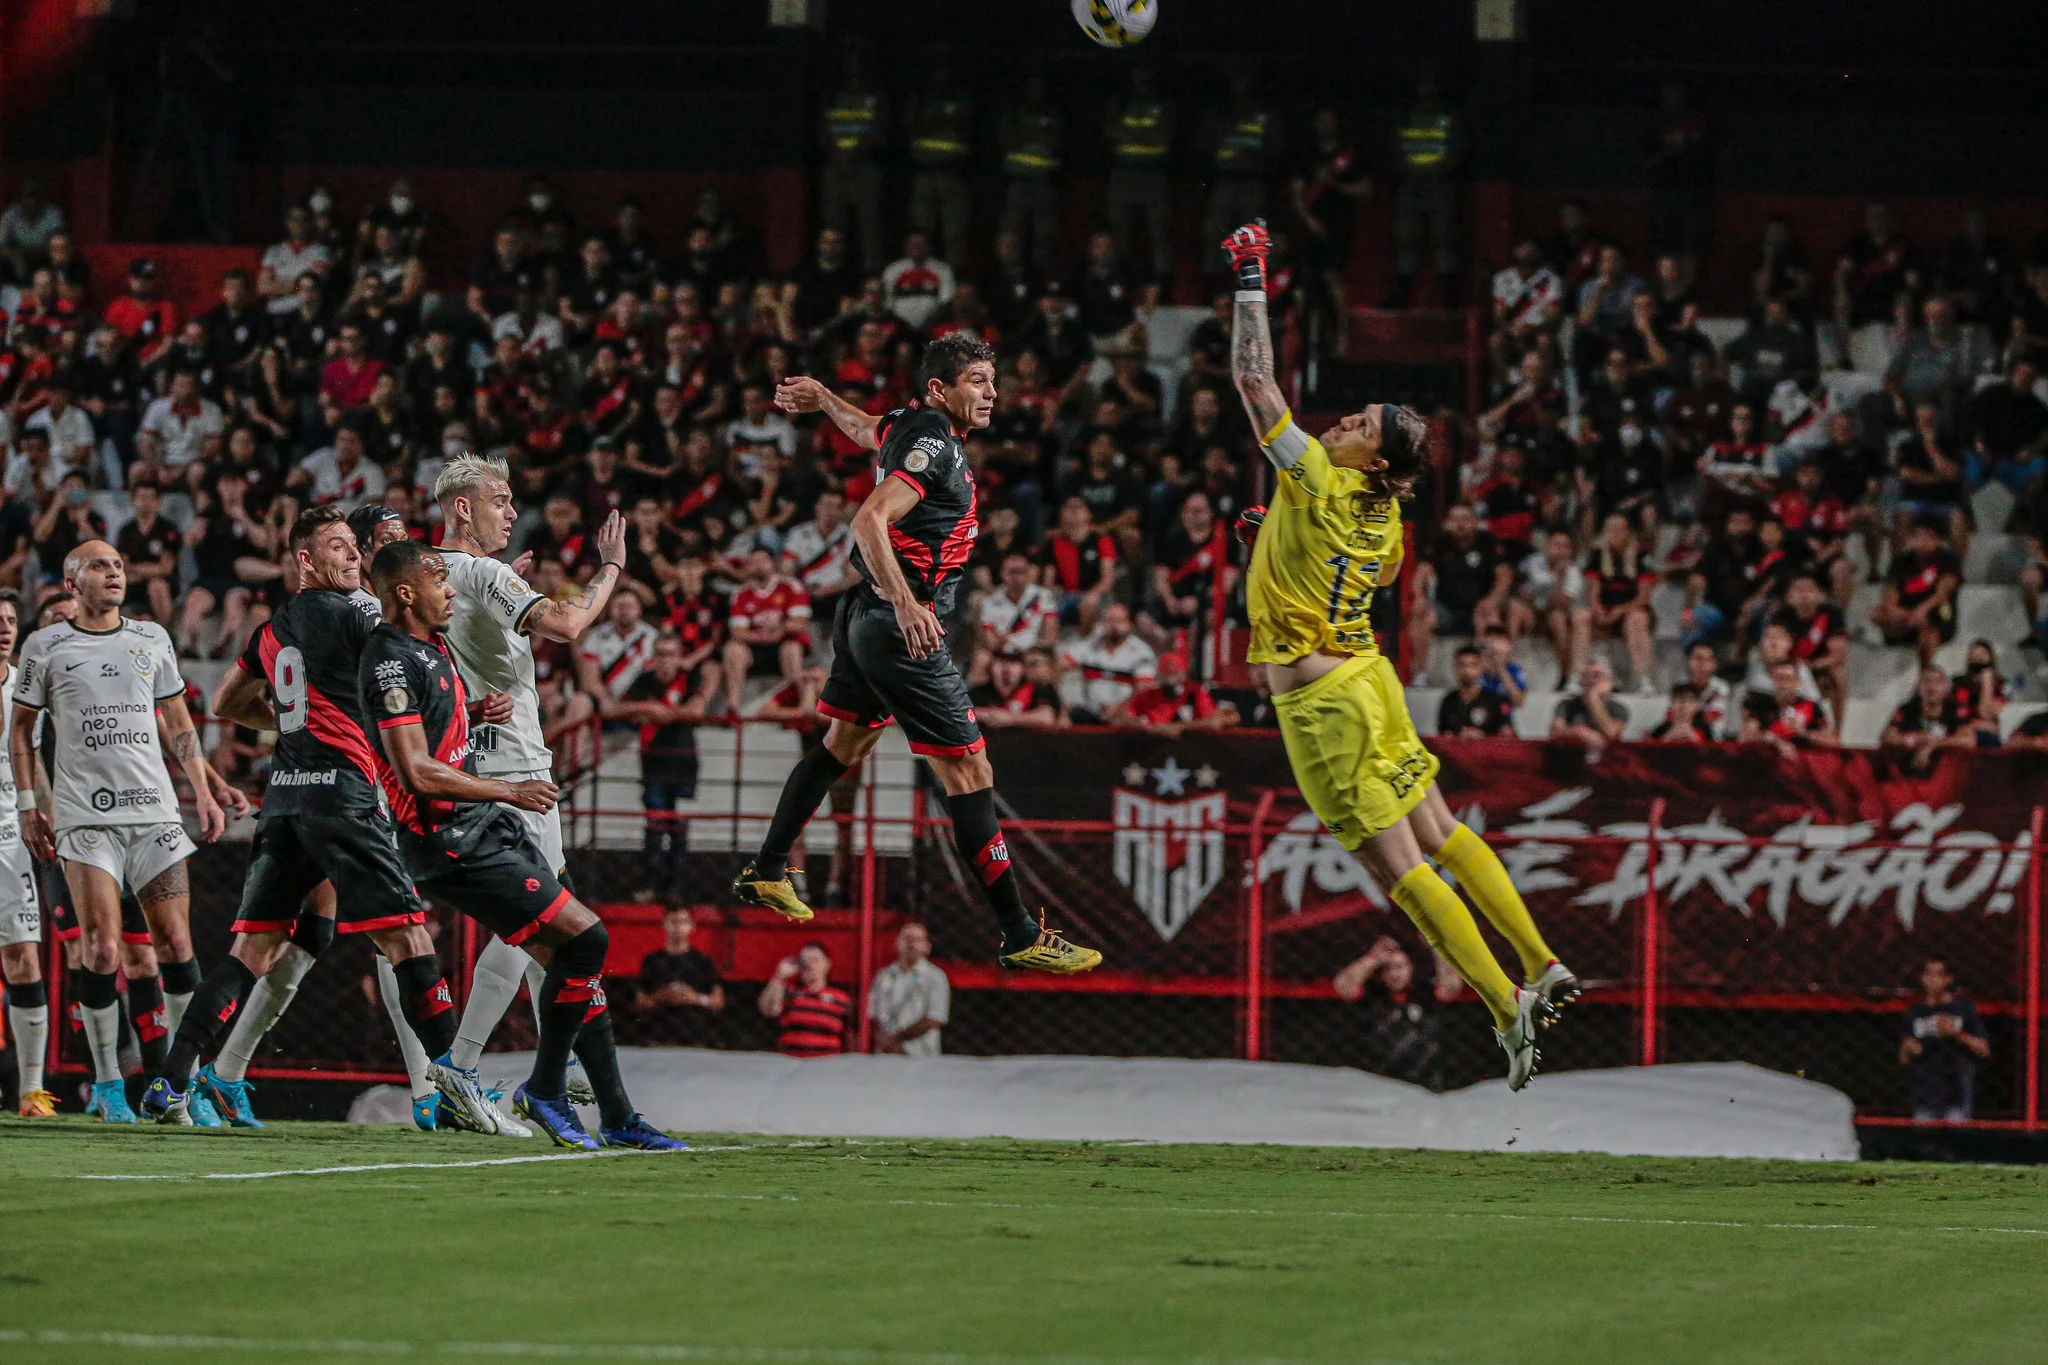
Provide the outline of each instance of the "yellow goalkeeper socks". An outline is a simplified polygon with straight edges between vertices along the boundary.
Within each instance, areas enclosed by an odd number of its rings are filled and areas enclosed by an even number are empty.
[[[1455,966],[1461,978],[1479,994],[1493,1014],[1496,1027],[1505,1028],[1515,1019],[1515,988],[1485,944],[1470,913],[1458,894],[1425,862],[1404,875],[1390,889],[1391,898],[1413,920],[1434,949]]]
[[[1460,822],[1435,855],[1436,861],[1449,871],[1490,923],[1511,944],[1518,955],[1527,980],[1536,980],[1555,959],[1499,858],[1482,838]]]

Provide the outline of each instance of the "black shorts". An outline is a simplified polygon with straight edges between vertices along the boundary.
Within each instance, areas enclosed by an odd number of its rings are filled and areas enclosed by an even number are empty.
[[[425,841],[408,845],[410,862],[424,895],[468,915],[510,945],[518,946],[555,918],[572,898],[529,837],[519,817],[508,807],[491,805],[483,819],[454,850]]]
[[[749,644],[750,658],[747,677],[782,676],[781,656],[781,644],[756,644]]]
[[[253,842],[240,910],[232,928],[235,933],[289,933],[300,916],[306,896],[324,880],[335,885],[336,933],[361,933],[425,923],[425,912],[398,849],[393,826],[382,816],[368,810],[345,815],[285,814],[260,820]]]
[[[56,942],[73,941],[82,937],[82,930],[72,906],[67,882],[60,867],[42,868],[44,891],[43,903],[50,908],[50,920]],[[121,903],[121,939],[123,943],[145,945],[153,942],[138,900],[132,893],[124,893]]]
[[[818,704],[819,713],[843,722],[877,728],[894,721],[902,727],[914,754],[957,758],[983,750],[986,743],[976,721],[965,682],[949,651],[942,647],[922,660],[909,656],[893,609],[864,585],[844,593],[834,617],[834,663]]]

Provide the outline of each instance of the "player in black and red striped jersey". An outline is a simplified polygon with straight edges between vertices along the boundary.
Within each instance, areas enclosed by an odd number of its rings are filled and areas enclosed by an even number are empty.
[[[371,576],[384,613],[361,652],[356,681],[363,714],[375,723],[373,766],[398,828],[398,846],[416,883],[436,899],[460,910],[547,968],[538,1006],[539,1035],[533,1072],[515,1094],[515,1109],[561,1146],[592,1150],[601,1145],[675,1151],[685,1146],[650,1126],[632,1107],[622,1083],[601,979],[609,940],[602,922],[566,890],[512,808],[544,812],[556,801],[554,784],[537,778],[512,782],[478,777],[470,738],[471,706],[443,631],[451,619],[455,592],[448,582],[448,561],[409,540],[386,545],[374,558]],[[602,1114],[601,1142],[588,1136],[566,1094],[566,1069],[572,1050],[585,1066]],[[490,694],[473,718],[500,725],[511,711],[505,694]],[[491,1122],[480,1092],[463,1096],[463,1107],[481,1125]],[[464,1091],[475,1090],[473,1074],[436,1062],[437,1073],[457,1077]]]
[[[258,977],[271,970],[301,917],[303,902],[320,883],[331,880],[336,890],[335,932],[365,934],[392,963],[402,990],[406,1022],[432,1052],[443,1050],[455,1039],[455,1016],[414,885],[403,864],[374,774],[374,758],[355,685],[359,655],[374,625],[349,596],[360,587],[360,555],[355,534],[337,504],[303,512],[287,538],[302,576],[302,587],[256,632],[216,698],[215,709],[224,718],[279,734],[229,956],[203,980],[181,1022],[162,1072],[144,1094],[144,1108],[169,1122],[190,1122],[186,1093],[200,1058],[209,1051]],[[247,1106],[207,1086],[231,1112]]]
[[[855,564],[863,583],[842,594],[835,616],[833,666],[817,708],[831,719],[824,744],[794,765],[759,853],[734,880],[734,898],[804,921],[813,918],[788,876],[787,861],[794,843],[834,782],[861,763],[891,720],[902,726],[913,752],[925,757],[945,788],[957,848],[979,876],[1002,928],[998,959],[1002,965],[1068,974],[1098,966],[1101,954],[1069,943],[1026,911],[994,805],[993,774],[964,679],[946,647],[941,621],[950,615],[978,530],[976,492],[961,437],[988,425],[995,407],[995,351],[970,333],[957,332],[927,345],[920,371],[922,390],[911,404],[876,420],[813,380],[799,377],[781,384],[776,400],[787,412],[825,410],[844,433],[880,453],[881,478],[854,518]]]

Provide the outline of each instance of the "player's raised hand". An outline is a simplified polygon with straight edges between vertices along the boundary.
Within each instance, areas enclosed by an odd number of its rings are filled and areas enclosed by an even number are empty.
[[[1241,510],[1234,523],[1234,534],[1239,541],[1248,546],[1254,544],[1267,513],[1266,506],[1253,506]]]
[[[514,703],[509,693],[496,692],[487,694],[479,700],[477,718],[479,723],[495,725],[503,724],[511,720],[514,712]]]
[[[1262,218],[1236,228],[1221,244],[1229,257],[1240,289],[1264,292],[1266,281],[1266,266],[1271,247],[1271,237]]]
[[[944,647],[943,631],[932,608],[913,599],[896,607],[896,618],[910,656],[914,659],[922,659],[936,653]]]
[[[626,525],[623,515],[615,509],[609,514],[597,533],[597,545],[601,563],[623,568],[626,552]]]
[[[515,575],[523,580],[528,579],[534,560],[534,554],[532,550],[527,550],[517,557],[510,566]]]
[[[778,382],[774,400],[776,406],[788,413],[801,413],[817,411],[823,407],[828,391],[821,382],[806,376],[793,376]]]
[[[23,840],[36,860],[46,865],[55,862],[55,848],[53,828],[50,815],[41,809],[31,809],[20,813],[19,821]]]
[[[555,807],[557,799],[557,787],[552,782],[536,779],[530,779],[507,784],[511,791],[505,801],[518,808],[538,813],[546,813]]]

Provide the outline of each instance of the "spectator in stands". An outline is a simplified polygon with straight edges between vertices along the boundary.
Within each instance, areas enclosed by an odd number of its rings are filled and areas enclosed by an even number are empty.
[[[1084,706],[1075,708],[1074,719],[1079,724],[1103,724],[1119,704],[1129,699],[1139,687],[1152,682],[1158,674],[1155,652],[1133,633],[1130,611],[1120,603],[1111,602],[1103,609],[1100,623],[1090,636],[1071,645],[1064,653],[1065,667],[1081,672]]]
[[[724,648],[724,681],[728,708],[736,713],[740,709],[741,691],[747,679],[756,675],[780,676],[786,684],[794,683],[803,669],[805,654],[810,645],[811,604],[802,586],[779,574],[777,558],[766,548],[756,547],[745,556],[743,582],[733,597],[727,623],[729,638]]]
[[[1512,708],[1504,695],[1484,689],[1481,682],[1482,655],[1478,646],[1465,645],[1458,647],[1453,662],[1454,687],[1441,700],[1437,720],[1437,734],[1442,737],[1465,739],[1493,738],[1513,733]]]
[[[927,331],[934,317],[951,302],[955,291],[955,277],[951,265],[931,255],[929,236],[921,231],[913,231],[906,237],[903,256],[886,267],[882,273],[890,310],[911,330],[918,333]]]
[[[673,907],[662,916],[663,946],[644,955],[635,978],[635,1010],[658,1042],[692,1046],[703,1044],[709,1016],[723,1012],[726,1003],[722,980],[711,957],[693,946],[694,918],[689,908]]]
[[[1751,692],[1745,698],[1739,738],[1744,743],[1773,742],[1788,753],[1792,748],[1808,745],[1833,745],[1838,742],[1835,720],[1826,702],[1807,693],[1799,664],[1787,658],[1772,663],[1769,668],[1771,690],[1768,694]]]
[[[1863,229],[1840,251],[1833,276],[1833,304],[1836,327],[1844,334],[1863,325],[1890,321],[1895,300],[1917,281],[1913,251],[1905,239],[1893,232],[1889,211],[1883,204],[1873,203],[1865,208]]]
[[[982,597],[979,613],[979,632],[972,676],[982,677],[992,656],[1007,651],[1016,653],[1021,664],[1022,651],[1035,646],[1053,646],[1058,641],[1059,599],[1052,590],[1033,581],[1033,568],[1025,555],[1016,551],[1003,557],[999,587]]]
[[[1970,644],[1966,652],[1965,671],[1951,680],[1951,689],[1962,721],[1969,726],[1972,740],[1978,747],[1995,748],[2001,743],[2001,718],[2007,698],[2007,683],[1997,669],[1995,649],[1990,641],[1979,638]]]
[[[720,666],[703,662],[712,647],[707,643],[693,651],[702,670],[694,676],[687,665],[683,640],[670,630],[655,640],[650,665],[622,689],[613,713],[639,725],[642,797],[647,822],[643,842],[643,885],[634,892],[636,901],[674,903],[681,895],[688,850],[688,820],[676,814],[678,806],[696,796],[699,766],[694,723],[705,718],[720,689]],[[596,697],[604,694],[586,686],[586,694]]]
[[[1634,299],[1645,291],[1644,283],[1628,270],[1626,254],[1620,246],[1609,243],[1600,247],[1597,271],[1580,285],[1577,301],[1577,325],[1581,329],[1580,352],[1577,359],[1582,369],[1589,369],[1596,358],[1605,359],[1614,340],[1634,327]]]
[[[73,403],[76,381],[68,370],[58,369],[51,372],[43,386],[43,406],[25,419],[23,429],[43,429],[49,433],[52,463],[61,471],[77,470],[87,475],[90,481],[96,481],[103,471],[95,467],[96,439],[92,421],[86,411]]]
[[[1968,428],[1975,433],[1975,450],[1982,474],[1999,479],[2016,493],[2023,492],[2048,470],[2048,407],[2037,394],[2039,368],[2031,359],[2023,355],[2008,364],[2005,380],[1979,388],[1968,407]]]
[[[1084,631],[1093,630],[1119,577],[1118,553],[1113,536],[1096,530],[1088,500],[1077,494],[1063,499],[1057,527],[1039,550],[1038,562],[1043,585],[1060,595],[1060,621],[1077,626]]]
[[[129,488],[133,517],[117,534],[114,545],[124,558],[128,587],[123,611],[128,615],[143,615],[170,630],[176,625],[175,602],[178,585],[178,566],[183,540],[177,528],[161,515],[161,491],[156,484],[142,480]]]
[[[199,458],[208,441],[222,436],[226,422],[220,406],[201,393],[198,374],[181,370],[170,377],[168,394],[149,403],[136,433],[137,459],[128,472],[130,482],[147,479],[168,487],[178,482],[186,468]]]
[[[1935,957],[1924,964],[1920,972],[1921,998],[1908,1008],[1902,1021],[1898,1058],[1900,1065],[1909,1068],[1909,1094],[1915,1123],[1960,1123],[1972,1119],[1974,1103],[1974,1080],[1978,1064],[1990,1056],[1990,1045],[1975,1003],[1957,990],[1955,979],[1944,960]]]
[[[1481,655],[1480,687],[1488,693],[1499,696],[1511,710],[1521,705],[1528,689],[1525,670],[1513,658],[1514,640],[1506,628],[1493,625],[1482,634],[1477,645]]]
[[[631,592],[616,592],[610,597],[604,619],[589,629],[580,642],[576,662],[578,684],[608,718],[622,716],[618,703],[624,701],[634,684],[653,663],[660,637],[655,627],[645,619],[641,597]]]
[[[1939,646],[1954,638],[1958,621],[1957,596],[1962,576],[1962,560],[1942,540],[1943,523],[1923,518],[1906,527],[1887,571],[1882,595],[1870,618],[1889,645],[1915,645],[1923,662],[1930,661]]]
[[[1929,661],[1921,667],[1915,693],[1893,713],[1880,738],[1881,747],[1908,749],[1915,767],[1923,769],[1929,765],[1936,749],[1973,746],[1975,742],[1948,676],[1939,665]]]
[[[1554,740],[1572,739],[1596,754],[1607,745],[1620,740],[1629,718],[1626,707],[1612,697],[1613,673],[1605,662],[1593,659],[1583,666],[1579,678],[1579,690],[1561,701],[1551,720],[1550,738]]]
[[[1410,626],[1414,633],[1414,654],[1421,672],[1426,674],[1431,644],[1435,635],[1472,636],[1491,626],[1504,625],[1515,578],[1514,565],[1501,554],[1492,536],[1481,530],[1472,507],[1463,503],[1453,506],[1445,516],[1442,533],[1428,561],[1416,566],[1413,592],[1433,602],[1433,611],[1411,617]]]
[[[1764,406],[1780,382],[1818,370],[1818,363],[1810,335],[1784,299],[1772,298],[1762,304],[1760,317],[1728,345],[1726,356],[1733,384],[1743,399],[1757,408]]]
[[[108,305],[104,316],[121,334],[137,364],[146,366],[155,360],[170,344],[178,329],[180,316],[175,303],[158,296],[158,267],[152,258],[140,257],[131,262],[127,275],[128,292]]]
[[[941,1032],[950,1017],[950,984],[943,970],[930,961],[931,943],[924,925],[911,920],[900,928],[896,939],[897,959],[877,972],[870,984],[866,1011],[874,1026],[874,1051],[914,1057],[934,1057],[942,1054]]]
[[[1541,627],[1557,658],[1559,684],[1576,675],[1578,664],[1589,652],[1592,616],[1590,579],[1575,561],[1575,545],[1570,529],[1555,526],[1541,534],[1541,550],[1524,559],[1515,600],[1510,609],[1511,633],[1529,633],[1533,624]]]
[[[1028,652],[1012,648],[998,649],[988,662],[987,681],[971,689],[970,698],[981,726],[1050,729],[1064,724],[1064,708],[1054,683],[1028,677]],[[1051,649],[1039,647],[1029,650],[1030,655],[1041,655],[1050,664]]]
[[[1513,249],[1510,265],[1495,273],[1491,286],[1494,331],[1490,347],[1497,367],[1509,356],[1526,354],[1539,337],[1552,331],[1560,318],[1564,302],[1564,286],[1554,270],[1545,263],[1542,250],[1534,238],[1522,238]]]
[[[1845,616],[1826,594],[1817,571],[1803,567],[1791,574],[1781,607],[1770,621],[1790,635],[1792,656],[1807,666],[1824,691],[1836,716],[1845,715],[1849,693],[1848,675],[1849,633]]]
[[[1339,971],[1332,980],[1332,990],[1342,1001],[1363,1003],[1371,1018],[1362,1053],[1363,1069],[1439,1091],[1445,1087],[1435,1004],[1457,998],[1458,977],[1438,967],[1434,991],[1419,990],[1412,958],[1391,937],[1381,936],[1365,954]]]
[[[1170,647],[1175,633],[1198,629],[1198,620],[1211,612],[1218,597],[1229,592],[1238,575],[1228,561],[1229,543],[1206,495],[1197,489],[1183,497],[1176,520],[1157,541],[1151,573],[1151,596],[1138,623],[1139,631],[1156,650]]]
[[[1756,265],[1751,275],[1753,304],[1760,313],[1767,310],[1770,303],[1777,300],[1789,311],[1808,318],[1812,301],[1812,275],[1803,245],[1794,233],[1789,218],[1782,214],[1773,214],[1766,223],[1756,257]]]
[[[344,410],[361,408],[368,405],[377,379],[386,369],[385,362],[370,355],[363,328],[358,322],[345,319],[336,329],[340,352],[321,369],[319,391]]]
[[[1710,541],[1687,580],[1686,604],[1680,621],[1684,631],[1682,642],[1688,648],[1694,644],[1738,637],[1738,650],[1746,650],[1747,641],[1737,636],[1737,627],[1758,586],[1757,581],[1764,550],[1756,534],[1756,517],[1746,506],[1727,512],[1722,534]]]
[[[1901,424],[1914,418],[1913,408],[1922,403],[1933,403],[1938,416],[1945,419],[1956,412],[1972,391],[1979,376],[1993,371],[1997,356],[1979,329],[1959,326],[1953,303],[1943,295],[1934,295],[1921,304],[1924,326],[1909,333],[1891,360],[1884,377],[1884,393],[1890,401],[1892,421]]]
[[[16,198],[0,215],[0,253],[17,279],[27,279],[32,269],[46,258],[50,240],[65,230],[65,217],[62,209],[47,199],[41,181],[34,177],[24,177],[20,182]]]
[[[1590,553],[1584,567],[1592,588],[1589,628],[1603,637],[1618,637],[1624,640],[1639,691],[1654,696],[1652,620],[1650,598],[1657,579],[1649,558],[1640,548],[1626,514],[1616,511],[1605,516],[1601,539]]]
[[[1188,661],[1185,655],[1171,652],[1159,655],[1156,661],[1156,679],[1148,686],[1138,687],[1130,696],[1110,708],[1105,718],[1112,725],[1146,729],[1174,738],[1189,730],[1220,729],[1234,722],[1234,714],[1219,707],[1205,685],[1188,679]]]
[[[1714,737],[1701,713],[1699,689],[1687,681],[1674,685],[1668,700],[1665,718],[1648,733],[1647,739],[1657,742],[1698,744],[1711,742]]]
[[[795,957],[783,958],[762,991],[757,1005],[763,1015],[779,1022],[778,1051],[795,1058],[814,1058],[845,1052],[847,1025],[852,1006],[847,992],[829,983],[831,961],[823,944],[814,941],[804,945]]]
[[[359,425],[346,422],[335,429],[333,443],[308,455],[286,479],[286,488],[301,495],[309,505],[337,504],[348,512],[363,504],[377,501],[385,491],[387,480],[381,468],[368,460]]]

